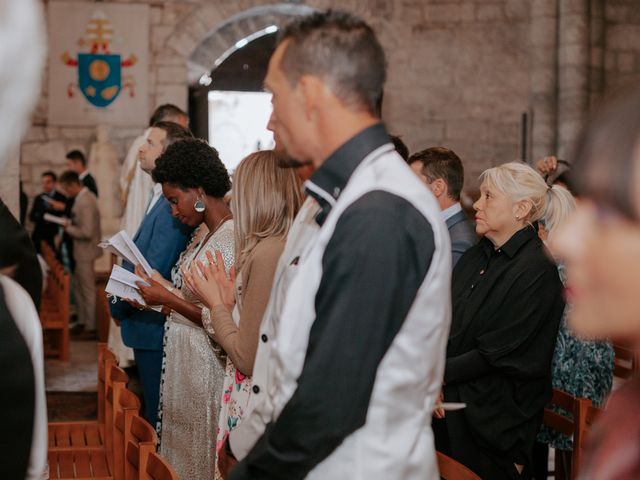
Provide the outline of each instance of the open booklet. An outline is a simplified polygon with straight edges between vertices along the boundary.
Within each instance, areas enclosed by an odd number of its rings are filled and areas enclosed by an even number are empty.
[[[145,285],[150,285],[140,277],[118,265],[114,265],[108,282],[105,288],[105,292],[118,297],[126,299],[134,300],[142,305],[146,305],[146,304],[138,289],[137,284],[139,282]],[[161,310],[161,306],[150,306],[151,309],[160,312]]]
[[[53,223],[64,226],[67,223],[68,219],[67,217],[59,216],[54,215],[49,213],[44,213],[43,218],[45,221]]]
[[[97,245],[120,257],[125,259],[134,265],[140,265],[147,275],[152,276],[152,269],[148,262],[126,232],[127,231],[122,230],[107,240],[101,242]]]

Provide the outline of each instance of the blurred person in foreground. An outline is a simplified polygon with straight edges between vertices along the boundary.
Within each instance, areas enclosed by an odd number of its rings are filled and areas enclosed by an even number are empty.
[[[561,227],[552,243],[553,250],[563,258],[567,268],[566,294],[573,307],[569,317],[569,325],[580,335],[587,338],[610,339],[636,348],[640,347],[640,296],[638,292],[640,275],[640,89],[636,89],[620,96],[601,108],[582,133],[573,158],[571,179],[579,197],[576,211],[565,225]],[[633,378],[610,396],[604,413],[589,433],[585,462],[578,473],[580,479],[614,480],[640,478],[640,380]]]
[[[0,267],[0,422],[2,433],[0,437],[0,468],[3,479],[38,479],[49,478],[46,471],[47,449],[47,421],[41,327],[34,304],[21,286],[10,277],[12,270],[11,265]],[[39,88],[45,56],[45,32],[41,4],[32,0],[6,0],[0,3],[0,112],[1,118],[8,119],[0,130],[0,171],[3,171],[6,161],[16,149],[28,123],[30,113],[39,97]],[[0,236],[10,247],[14,246],[11,236],[6,236],[6,229]],[[20,238],[31,244],[23,229]],[[5,253],[7,244],[3,242],[0,251]],[[35,260],[35,250],[31,246],[32,255]],[[35,271],[39,275],[40,271],[37,265]],[[18,222],[12,215],[12,221]]]

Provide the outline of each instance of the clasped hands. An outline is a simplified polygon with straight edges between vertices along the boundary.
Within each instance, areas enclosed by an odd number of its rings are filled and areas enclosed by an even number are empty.
[[[225,270],[222,255],[220,251],[215,251],[215,260],[211,252],[206,251],[207,260],[206,264],[198,260],[193,260],[187,269],[182,269],[183,280],[185,284],[199,299],[206,307],[211,308],[221,305],[231,310],[235,302],[235,295],[234,288],[236,277],[234,266],[231,268],[228,276]]]
[[[232,266],[228,277],[225,270],[221,252],[215,251],[216,259],[207,250],[206,255],[208,260],[205,265],[202,261],[192,261],[188,268],[182,268],[183,282],[202,303],[209,308],[219,305],[225,305],[230,311],[235,303],[234,289],[235,279],[235,270]],[[154,269],[151,276],[147,275],[138,264],[135,268],[135,274],[142,278],[145,283],[137,282],[137,288],[147,305],[142,305],[135,300],[125,299],[129,304],[141,310],[147,309],[149,305],[163,305],[163,313],[168,314],[171,308],[167,307],[174,295],[171,290],[173,286]]]

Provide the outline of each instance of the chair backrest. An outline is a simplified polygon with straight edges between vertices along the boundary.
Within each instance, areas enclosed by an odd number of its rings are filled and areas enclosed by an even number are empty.
[[[125,477],[125,450],[130,434],[130,430],[133,417],[138,416],[140,407],[140,401],[136,395],[127,389],[123,389],[120,393],[118,401],[115,406],[114,411],[113,446],[114,480],[123,480]]]
[[[104,424],[105,420],[105,398],[107,387],[107,372],[110,371],[111,365],[115,365],[117,363],[115,354],[109,349],[106,343],[98,343],[98,421],[99,423]]]
[[[626,379],[630,378],[638,368],[636,352],[633,349],[623,345],[617,344],[613,344],[615,356],[614,359],[614,376],[619,378]]]
[[[594,406],[590,400],[584,399],[579,399],[578,401],[583,403],[582,407],[579,413],[579,421],[578,430],[574,437],[573,447],[572,468],[579,469],[583,462],[589,433],[593,427],[594,424],[603,411],[601,408]]]
[[[107,380],[105,400],[105,424],[104,428],[105,434],[105,445],[107,453],[107,457],[112,460],[113,458],[113,442],[116,404],[117,406],[122,391],[126,389],[126,384],[128,381],[128,375],[120,368],[115,365],[111,365],[107,375]]]
[[[440,477],[445,480],[481,480],[479,476],[462,464],[448,456],[440,452],[436,452]]]
[[[543,418],[543,424],[559,433],[572,437],[574,441],[574,445],[580,442],[583,432],[582,428],[586,426],[586,409],[591,405],[591,401],[587,399],[579,399],[561,390],[554,388],[552,398],[550,404],[545,408]],[[580,449],[574,449],[574,453],[572,456],[570,478],[576,478],[581,459],[581,454]],[[553,407],[558,407],[567,413],[559,412],[553,409]]]
[[[166,461],[166,460],[154,452],[150,452],[148,456],[146,468],[143,472],[142,479],[147,480],[178,480],[179,478],[177,474],[171,466]]]
[[[139,480],[141,471],[145,472],[149,453],[155,452],[157,443],[157,438],[155,430],[142,417],[134,416],[131,420],[126,436],[125,467],[125,480]]]

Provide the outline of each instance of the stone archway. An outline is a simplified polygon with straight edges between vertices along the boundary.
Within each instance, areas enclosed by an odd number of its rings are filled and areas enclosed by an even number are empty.
[[[265,34],[273,33],[276,29],[281,27],[294,17],[311,13],[315,10],[311,7],[301,5],[279,4],[280,5],[258,6],[234,15],[220,25],[208,35],[195,49],[188,59],[188,79],[190,84],[200,79],[203,74],[207,74],[221,63],[232,53],[248,41]]]

